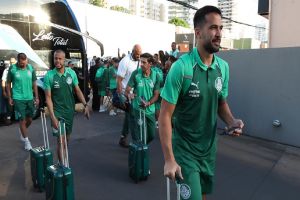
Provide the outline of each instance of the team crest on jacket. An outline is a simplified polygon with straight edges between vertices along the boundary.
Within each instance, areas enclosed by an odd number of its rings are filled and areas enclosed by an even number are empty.
[[[180,194],[182,198],[182,199],[186,199],[190,198],[191,194],[191,188],[186,184],[180,184]]]
[[[67,77],[66,81],[68,85],[72,84],[72,78],[71,77]]]
[[[217,79],[215,81],[215,87],[219,94],[220,91],[221,92],[223,85],[223,81],[221,77],[217,77]]]

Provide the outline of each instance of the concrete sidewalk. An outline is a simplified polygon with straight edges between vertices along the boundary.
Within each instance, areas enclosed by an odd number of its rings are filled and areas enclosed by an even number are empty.
[[[95,112],[88,122],[80,113],[75,116],[74,131],[70,144],[70,156],[71,166],[74,172],[76,200],[166,200],[166,181],[163,175],[163,159],[158,137],[154,140],[150,147],[151,159],[151,175],[148,180],[135,184],[128,176],[127,158],[128,150],[118,146],[119,133],[122,123],[123,115],[112,117],[107,114],[100,114]],[[300,149],[245,136],[237,138],[219,135],[215,190],[213,194],[208,196],[208,200],[298,200],[300,195]],[[45,193],[39,193],[32,188],[29,158],[29,153],[24,151],[17,132],[17,124],[7,127],[0,127],[0,200],[17,200],[21,199],[36,200],[45,199]],[[42,143],[40,120],[36,120],[30,129],[32,143],[38,145]],[[175,197],[175,185],[172,183],[172,197]],[[50,136],[51,145],[54,149],[55,140]]]

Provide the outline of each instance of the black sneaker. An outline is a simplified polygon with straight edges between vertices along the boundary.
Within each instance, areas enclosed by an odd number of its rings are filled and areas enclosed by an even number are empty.
[[[126,137],[121,137],[119,141],[119,145],[122,147],[127,148],[129,147]]]

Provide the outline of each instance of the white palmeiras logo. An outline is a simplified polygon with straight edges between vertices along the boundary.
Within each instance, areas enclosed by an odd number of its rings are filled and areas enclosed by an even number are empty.
[[[215,87],[219,94],[220,91],[221,92],[223,85],[223,81],[221,77],[218,77],[215,81]]]
[[[186,184],[180,184],[180,194],[182,198],[182,199],[186,199],[190,198],[191,194],[191,188]]]
[[[72,78],[71,77],[67,77],[66,82],[68,82],[66,83],[70,85],[71,83],[72,85]]]

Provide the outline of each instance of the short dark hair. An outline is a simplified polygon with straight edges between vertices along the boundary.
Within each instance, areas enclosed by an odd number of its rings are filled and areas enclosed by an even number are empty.
[[[4,60],[0,60],[0,67],[4,67],[5,65],[5,61]]]
[[[139,56],[142,58],[146,58],[147,60],[147,62],[152,63],[156,62],[155,61],[153,57],[150,53],[143,53],[143,54]]]
[[[101,60],[98,56],[95,60],[96,63],[100,63],[101,61]]]
[[[113,57],[112,60],[114,63],[119,63],[120,60],[116,57]]]
[[[210,5],[206,6],[205,6],[197,10],[197,11],[194,16],[193,22],[194,24],[194,28],[199,27],[197,26],[202,26],[206,21],[205,16],[210,13],[216,13],[220,15],[221,17],[222,15],[221,10],[218,8],[214,6],[208,6]]]
[[[27,58],[26,54],[24,53],[20,53],[17,55],[17,59],[18,61],[21,60],[26,60]]]
[[[175,63],[173,62],[177,61],[177,58],[173,56],[169,56],[168,60],[172,62],[170,63]]]

